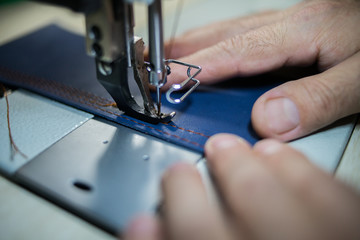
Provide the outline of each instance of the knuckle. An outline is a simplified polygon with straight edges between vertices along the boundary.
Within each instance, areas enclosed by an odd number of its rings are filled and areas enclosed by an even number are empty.
[[[315,17],[326,17],[331,16],[344,6],[343,2],[339,1],[315,1],[305,5],[305,6],[301,8],[292,15],[292,18],[295,23],[313,21]]]
[[[216,52],[220,52],[224,56],[227,58],[234,59],[258,58],[267,54],[274,51],[269,51],[277,48],[280,52],[285,43],[286,37],[287,27],[285,22],[279,22],[277,23],[263,26],[257,29],[252,30],[244,34],[236,35],[224,41],[220,42],[216,45]],[[236,74],[240,75],[253,69],[255,70],[258,66],[254,65],[251,61],[233,61],[229,63],[236,70]]]
[[[312,114],[315,119],[315,122],[323,123],[324,119],[328,119],[332,116],[339,112],[339,105],[341,105],[338,97],[336,93],[339,89],[336,90],[329,86],[326,80],[322,79],[316,79],[307,84],[301,84],[304,91],[304,95],[302,96],[307,96],[308,102],[307,100],[305,104],[304,109],[309,109],[309,103],[314,106],[313,111],[309,114]]]
[[[217,58],[226,59],[230,59],[230,61],[225,61],[227,62],[223,64],[229,65],[234,70],[236,74],[238,73],[237,68],[238,70],[238,61],[236,60],[239,56],[240,55],[243,48],[243,37],[239,35],[237,35],[225,40],[218,43],[212,48],[213,52],[213,54],[209,54]],[[214,77],[217,78],[217,77],[222,78],[224,74],[225,73],[219,73],[217,67],[211,68],[211,67],[206,69],[207,72]]]
[[[216,46],[217,49],[221,52],[229,56],[229,57],[233,57],[236,55],[236,51],[234,50],[241,49],[242,49],[243,45],[243,39],[240,35],[236,35],[224,41],[219,42]]]
[[[250,50],[249,53],[254,55],[263,54],[266,49],[275,47],[280,48],[284,44],[286,33],[286,26],[283,21],[278,23],[264,26],[260,28],[250,32],[244,36],[244,44],[246,49]]]
[[[244,35],[243,46],[243,57],[250,59],[237,67],[239,73],[246,71],[247,72],[256,72],[259,67],[259,61],[251,61],[251,59],[257,60],[261,58],[266,59],[272,58],[273,53],[277,52],[280,56],[284,49],[283,47],[285,44],[287,32],[287,26],[285,22],[280,22],[273,24],[264,26],[258,29],[251,31]]]

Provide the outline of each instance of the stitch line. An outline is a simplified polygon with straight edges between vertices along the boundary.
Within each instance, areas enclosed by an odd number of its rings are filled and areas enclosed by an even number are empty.
[[[206,135],[202,133],[196,132],[192,130],[187,129],[180,127],[177,126],[173,124],[166,123],[162,123],[162,124],[167,125],[171,127],[172,127],[188,132],[196,134],[202,136],[206,138],[210,138],[210,136],[208,135]]]
[[[10,117],[10,107],[7,90],[5,86],[4,85],[0,83],[0,87],[4,94],[4,96],[6,104],[6,114],[8,129],[8,134],[10,142],[11,149],[13,150],[11,153],[10,159],[13,160],[14,160],[15,154],[18,153],[24,158],[26,159],[28,158],[27,155],[22,152],[17,145],[14,140],[12,132]]]
[[[89,104],[87,101],[78,101],[81,103],[92,107],[98,110],[108,113],[132,122],[139,125],[143,126],[152,130],[154,130],[160,133],[162,133],[171,137],[177,138],[178,139],[189,143],[200,147],[204,147],[204,146],[196,142],[194,142],[188,139],[180,137],[181,136],[174,135],[167,132],[163,131],[159,129],[154,128],[145,124],[138,122],[132,119],[128,118],[124,116],[107,110],[101,108],[94,104],[98,104],[95,102],[89,101],[93,104]],[[82,100],[84,100],[83,98]]]
[[[0,71],[6,78],[22,83],[29,83],[33,86],[46,90],[55,94],[60,97],[64,97],[69,99],[75,102],[92,107],[96,109],[132,122],[139,125],[180,140],[191,144],[196,146],[203,147],[203,145],[185,138],[175,135],[169,133],[152,127],[148,125],[141,123],[114,112],[101,108],[112,103],[112,101],[102,97],[97,96],[93,94],[77,89],[70,86],[66,86],[57,82],[46,80],[42,78],[25,74],[5,68],[0,65]],[[210,138],[207,135],[183,128],[176,126],[172,124],[164,124],[187,132],[199,135],[203,137]],[[27,81],[21,81],[23,80],[29,80]],[[59,90],[62,89],[62,91]]]
[[[90,99],[101,102],[100,104],[96,103],[101,106],[112,105],[113,101],[76,88],[59,83],[54,81],[43,79],[43,78],[21,73],[17,71],[11,70],[4,67],[0,66],[0,72],[3,73],[9,77],[13,74],[16,78],[12,80],[19,81],[16,79],[26,79],[31,81],[31,85],[36,86],[39,88],[43,88],[44,87],[48,90],[56,93],[56,94],[70,98],[75,101],[78,98],[83,98],[84,96]],[[176,125],[172,124],[164,123],[159,123],[161,124],[175,128],[184,131],[204,137],[208,138],[211,137],[202,133],[176,126]],[[58,89],[62,89],[63,91],[58,92]]]

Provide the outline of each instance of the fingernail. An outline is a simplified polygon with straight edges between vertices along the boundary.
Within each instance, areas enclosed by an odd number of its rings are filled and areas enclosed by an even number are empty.
[[[239,145],[240,144],[244,144],[248,145],[248,143],[243,139],[235,135],[229,134],[218,134],[213,136],[206,142],[205,147],[205,152],[210,155],[213,151],[222,150],[228,149]]]
[[[278,152],[283,146],[279,141],[271,139],[266,139],[259,142],[254,146],[254,150],[263,154],[264,155],[272,155]]]
[[[128,227],[127,232],[128,235],[133,236],[143,237],[148,236],[155,233],[156,231],[156,225],[155,220],[153,217],[144,215],[145,216],[142,216],[138,217],[131,222]]]
[[[295,128],[299,125],[300,121],[299,113],[297,107],[294,102],[287,98],[277,98],[267,101],[265,104],[265,114],[268,126],[271,131],[276,134],[280,134],[285,133]]]

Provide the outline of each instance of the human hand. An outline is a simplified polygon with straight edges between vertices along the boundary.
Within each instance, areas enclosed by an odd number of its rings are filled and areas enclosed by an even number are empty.
[[[288,82],[267,92],[257,100],[252,111],[252,125],[261,136],[276,138],[284,141],[294,139],[306,135],[343,117],[360,111],[360,26],[360,1],[352,0],[337,1],[333,0],[311,0],[303,2],[283,11],[272,11],[213,24],[202,28],[191,31],[175,39],[171,53],[167,58],[177,58],[181,61],[202,66],[203,70],[197,77],[203,84],[215,83],[234,76],[248,76],[267,72],[285,66],[307,66],[316,63],[322,73],[294,81]],[[183,80],[182,72],[174,66],[168,82],[168,86]]]
[[[176,165],[166,172],[163,179],[164,213],[165,221],[160,223],[156,219],[149,217],[143,217],[134,221],[130,226],[125,239],[130,240],[137,240],[184,239],[188,240],[215,239],[227,240],[234,239],[293,239],[360,239],[360,198],[343,184],[339,182],[330,175],[313,166],[303,155],[286,145],[274,140],[264,140],[257,143],[253,148],[243,140],[233,135],[225,134],[220,134],[210,139],[206,144],[205,151],[209,166],[223,203],[221,207],[210,200],[206,192],[200,176],[194,167],[184,164]],[[162,236],[162,232],[166,232],[166,237]]]

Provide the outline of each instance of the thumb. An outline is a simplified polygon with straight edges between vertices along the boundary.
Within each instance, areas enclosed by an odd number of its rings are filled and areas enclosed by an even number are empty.
[[[269,91],[260,97],[255,103],[252,112],[252,124],[257,133],[264,137],[273,137],[284,141],[290,140],[304,136],[325,126],[345,116],[356,113],[360,111],[360,51],[354,55],[336,66],[320,74],[295,81],[288,82]]]

